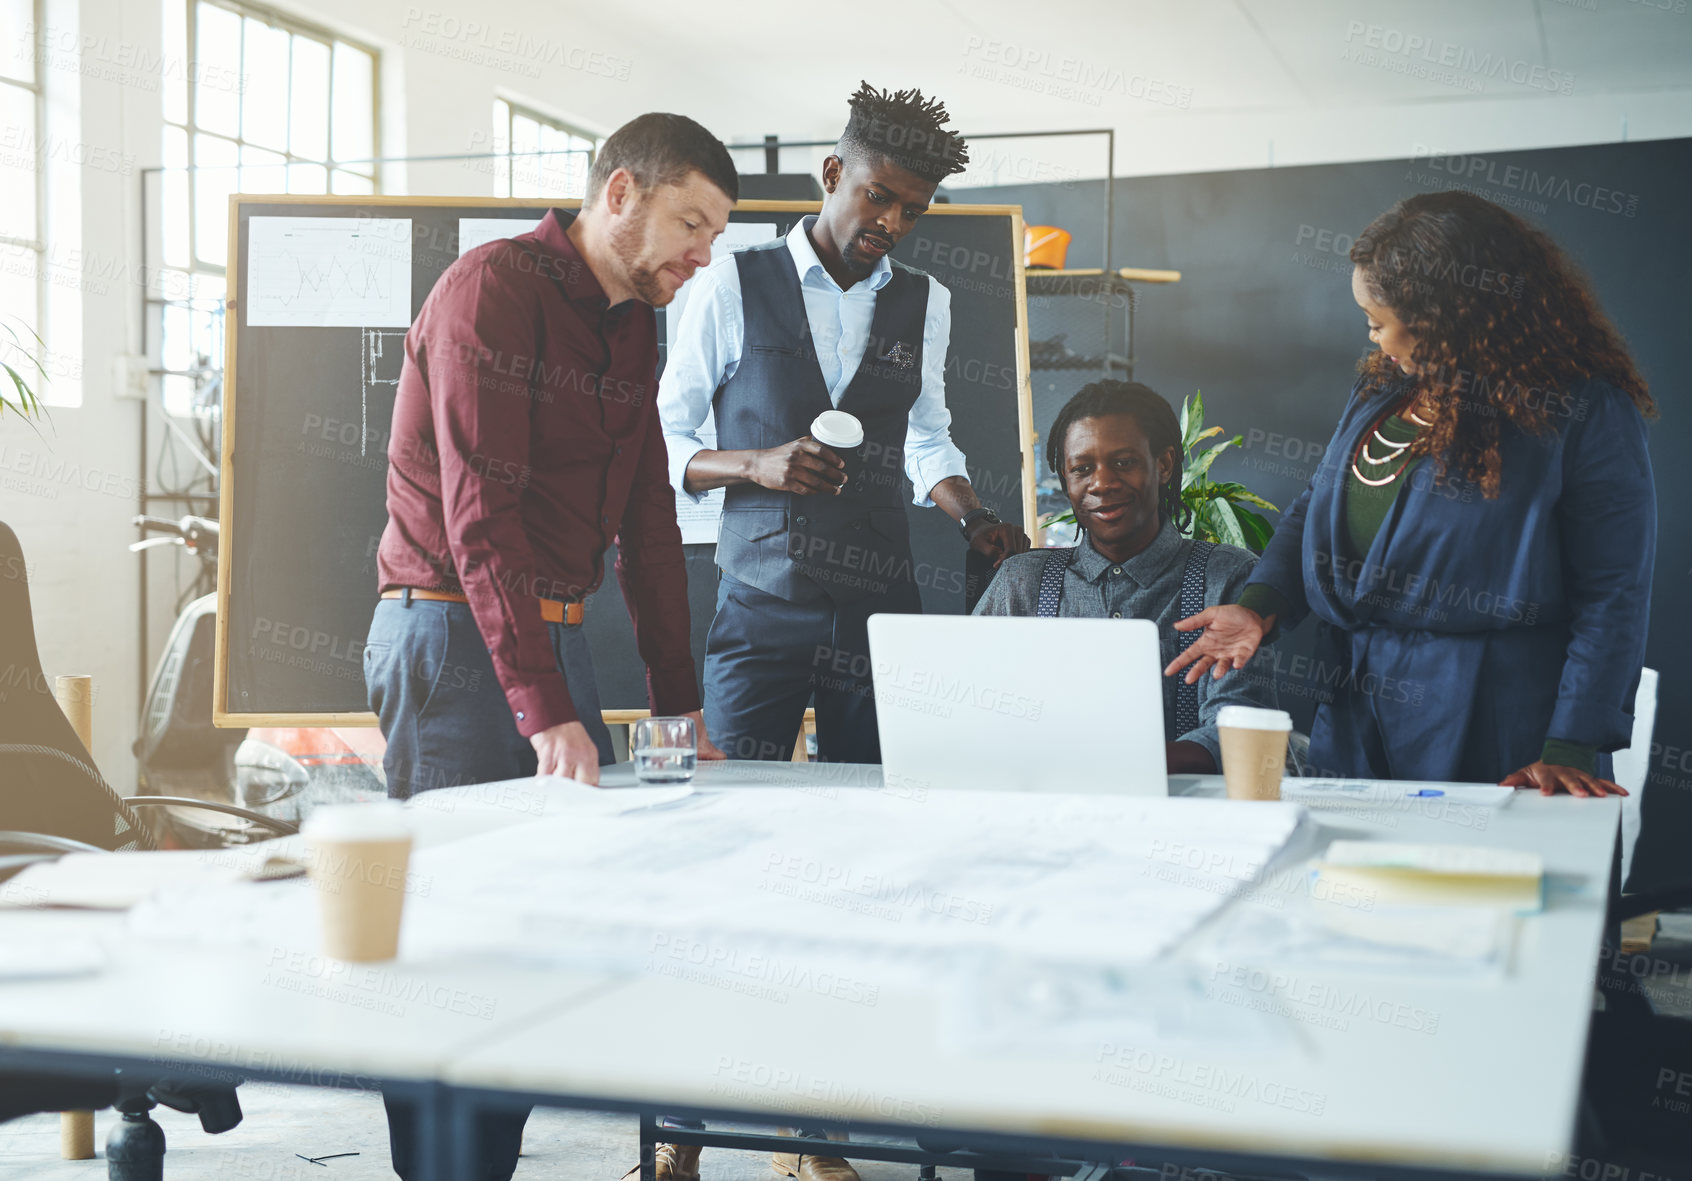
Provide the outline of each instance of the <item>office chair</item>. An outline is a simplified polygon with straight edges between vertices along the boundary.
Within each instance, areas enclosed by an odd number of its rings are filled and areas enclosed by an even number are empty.
[[[7,669],[5,704],[0,710],[0,881],[32,864],[68,853],[152,851],[157,845],[133,808],[106,782],[52,694],[50,682],[42,669],[33,627],[26,564],[15,532],[0,522],[0,667]],[[108,1136],[106,1150],[109,1181],[151,1181],[162,1176],[164,1134],[148,1114],[158,1102],[200,1116],[202,1127],[212,1134],[237,1126],[242,1117],[235,1091],[240,1080],[194,1081],[172,1078],[162,1068],[158,1073],[98,1080],[72,1079],[32,1072],[0,1072],[0,1120],[41,1112],[117,1107],[124,1119]],[[294,826],[250,812],[246,819],[279,832],[292,832]]]
[[[1613,779],[1630,793],[1622,801],[1622,822],[1621,880],[1624,890],[1629,879],[1634,853],[1642,826],[1642,800],[1648,777],[1650,748],[1654,730],[1659,675],[1656,669],[1643,668],[1633,704],[1634,725],[1629,746],[1613,753]]]
[[[1625,798],[1598,982],[1603,1007],[1594,1012],[1584,1084],[1586,1135],[1595,1146],[1586,1152],[1624,1167],[1656,1172],[1692,1170],[1692,1018],[1657,1011],[1646,989],[1647,982],[1664,975],[1692,979],[1692,965],[1676,965],[1656,951],[1630,955],[1621,953],[1621,923],[1649,914],[1692,907],[1692,880],[1634,893],[1622,893],[1631,870],[1633,848],[1639,836],[1639,801],[1645,787],[1656,708],[1657,671],[1644,668],[1634,703],[1635,724],[1629,747],[1613,755],[1615,780],[1631,793]]]

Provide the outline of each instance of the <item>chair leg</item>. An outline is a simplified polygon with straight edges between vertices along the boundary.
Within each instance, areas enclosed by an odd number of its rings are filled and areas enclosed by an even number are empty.
[[[163,1181],[163,1162],[166,1149],[165,1136],[162,1129],[149,1115],[154,1103],[143,1095],[122,1097],[114,1106],[122,1115],[122,1119],[110,1132],[107,1139],[108,1181]]]

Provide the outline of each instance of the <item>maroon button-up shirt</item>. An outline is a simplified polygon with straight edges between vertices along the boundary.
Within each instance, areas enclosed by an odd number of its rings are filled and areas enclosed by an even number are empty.
[[[406,338],[388,455],[387,506],[390,518],[377,552],[380,589],[412,587],[464,592],[522,735],[578,719],[557,665],[538,599],[578,600],[602,582],[604,553],[613,537],[619,544],[617,571],[647,671],[651,709],[663,715],[700,709],[690,635],[684,559],[656,405],[656,324],[651,306],[631,300],[609,308],[606,294],[565,233],[575,214],[553,209],[534,232],[477,247],[456,261],[437,282]]]

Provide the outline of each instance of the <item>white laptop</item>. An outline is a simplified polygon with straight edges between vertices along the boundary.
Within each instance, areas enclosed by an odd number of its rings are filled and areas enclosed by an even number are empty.
[[[883,767],[888,784],[914,788],[1108,793],[1167,795],[1160,656],[1156,624],[1148,620],[1064,619],[878,614],[868,620]]]

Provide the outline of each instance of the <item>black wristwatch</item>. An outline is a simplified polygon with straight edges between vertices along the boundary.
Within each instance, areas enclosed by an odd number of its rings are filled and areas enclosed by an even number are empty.
[[[977,523],[983,522],[988,526],[996,525],[1002,523],[992,509],[987,507],[978,507],[965,514],[958,522],[960,532],[967,542],[970,538]]]

